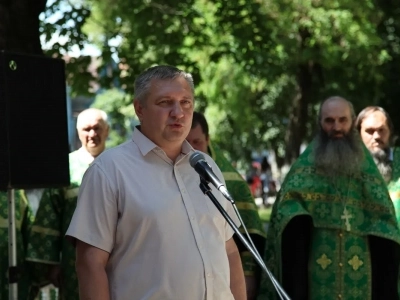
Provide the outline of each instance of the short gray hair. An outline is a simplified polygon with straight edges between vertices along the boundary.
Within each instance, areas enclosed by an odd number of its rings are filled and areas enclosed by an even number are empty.
[[[106,126],[109,126],[107,113],[105,111],[95,108],[89,108],[84,110],[78,115],[76,124],[76,128],[79,129],[83,126],[82,124],[88,116],[93,115],[99,116],[104,122]]]
[[[134,86],[134,99],[144,104],[145,100],[150,88],[151,82],[153,79],[158,80],[169,80],[181,77],[185,79],[189,85],[191,89],[193,96],[194,94],[194,85],[193,78],[191,74],[172,66],[165,65],[161,65],[152,67],[146,70],[139,75],[135,81]]]

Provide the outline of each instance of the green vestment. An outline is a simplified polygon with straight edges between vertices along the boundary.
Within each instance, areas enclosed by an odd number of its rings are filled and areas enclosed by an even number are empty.
[[[18,299],[31,299],[33,291],[30,269],[25,262],[25,256],[29,231],[33,221],[33,217],[26,198],[24,192],[20,190],[15,190],[15,212],[17,265],[19,267],[20,275],[18,283]],[[8,244],[8,207],[7,192],[0,192],[0,273],[0,299],[9,299],[8,269],[9,265]]]
[[[61,274],[62,282],[59,294],[62,300],[66,299],[74,300],[79,299],[78,285],[77,276],[75,270],[75,249],[71,243],[64,238],[76,207],[78,194],[82,178],[86,170],[89,166],[92,160],[89,153],[82,148],[69,154],[70,174],[71,184],[68,188],[60,189],[46,189],[41,199],[32,231],[30,235],[29,243],[28,247],[27,260],[47,264],[61,264]]]
[[[392,202],[393,202],[396,213],[397,222],[398,222],[400,228],[400,148],[396,147],[393,151],[392,172],[392,180],[388,183],[388,188]]]
[[[258,213],[258,209],[256,205],[247,183],[238,172],[226,158],[218,147],[210,144],[209,149],[210,154],[220,169],[225,180],[227,189],[235,201],[237,207],[241,217],[254,243],[261,255],[262,255],[265,243],[265,239],[266,235],[264,230]],[[251,253],[244,249],[241,253],[242,262],[245,275],[249,276],[254,274],[256,264]],[[240,231],[244,233],[243,227],[240,227]],[[238,243],[240,248],[240,243]]]
[[[397,299],[397,281],[399,268],[400,234],[396,222],[394,209],[385,183],[368,151],[364,147],[365,158],[360,175],[331,179],[315,168],[311,144],[293,165],[286,177],[273,208],[264,258],[267,266],[293,299],[357,299],[361,300],[376,299]],[[279,299],[269,279],[263,274],[259,299]],[[390,298],[386,297],[386,293],[390,293]]]

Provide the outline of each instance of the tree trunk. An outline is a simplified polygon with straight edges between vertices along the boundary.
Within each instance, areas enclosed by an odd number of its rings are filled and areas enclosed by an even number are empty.
[[[312,62],[307,61],[300,64],[299,63],[296,76],[298,92],[294,98],[292,108],[290,114],[288,129],[286,133],[285,142],[286,146],[285,157],[284,161],[286,165],[291,165],[296,160],[300,153],[300,147],[302,142],[303,142],[307,132],[306,123],[308,116],[308,110],[310,101],[312,86],[313,65]],[[306,42],[311,36],[307,29],[299,29],[299,43],[300,53],[307,48]]]
[[[291,165],[300,154],[300,147],[307,133],[306,123],[308,118],[308,110],[310,101],[310,97],[312,85],[312,71],[310,66],[304,64],[299,66],[299,70],[297,76],[298,88],[298,92],[294,99],[287,132],[285,137],[286,143],[285,160],[285,164]]]
[[[40,26],[39,15],[45,9],[47,0],[2,0],[0,3],[0,50],[5,50],[14,52],[34,54],[43,54],[40,41],[39,24]]]

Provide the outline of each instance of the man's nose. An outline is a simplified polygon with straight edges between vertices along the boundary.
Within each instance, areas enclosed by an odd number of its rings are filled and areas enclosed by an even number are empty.
[[[92,137],[96,136],[96,131],[93,129],[89,131],[89,136]]]
[[[178,102],[174,104],[172,108],[171,115],[172,116],[178,118],[182,117],[183,115],[183,110],[179,102]]]
[[[374,141],[375,140],[380,140],[381,135],[380,134],[378,131],[375,131],[373,134]]]
[[[342,125],[339,121],[335,121],[333,127],[334,130],[337,131],[341,131],[342,129]]]

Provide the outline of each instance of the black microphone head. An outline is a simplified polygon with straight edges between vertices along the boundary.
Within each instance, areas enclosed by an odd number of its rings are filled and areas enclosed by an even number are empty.
[[[193,153],[190,157],[189,161],[191,166],[194,168],[197,163],[201,160],[204,160],[205,162],[205,158],[203,154],[199,152],[198,153],[197,151]]]

